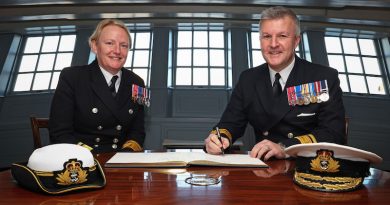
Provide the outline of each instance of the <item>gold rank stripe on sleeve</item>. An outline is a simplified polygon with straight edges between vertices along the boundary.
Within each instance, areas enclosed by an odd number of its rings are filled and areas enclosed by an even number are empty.
[[[232,142],[232,136],[230,132],[226,129],[219,129],[220,134],[222,134],[229,139],[230,142]],[[216,130],[212,130],[211,133],[212,134],[213,134],[217,135],[217,131]]]
[[[126,141],[122,147],[122,149],[124,149],[128,148],[132,149],[132,150],[137,152],[138,151],[142,151],[143,149],[136,141],[132,140],[127,140],[129,141]]]
[[[81,142],[78,142],[77,145],[81,146],[88,149],[90,151],[94,150],[93,149],[93,148]]]
[[[313,136],[315,135],[309,134],[305,135],[303,135],[295,137],[296,139],[300,141],[301,144],[312,143],[317,143],[317,141],[315,137]]]

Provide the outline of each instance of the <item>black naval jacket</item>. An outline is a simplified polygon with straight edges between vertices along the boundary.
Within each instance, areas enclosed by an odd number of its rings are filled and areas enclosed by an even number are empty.
[[[57,88],[52,101],[49,125],[50,143],[72,143],[76,144],[80,142],[92,148],[94,153],[118,151],[122,150],[123,145],[130,142],[130,148],[141,149],[144,142],[145,135],[144,124],[144,107],[136,102],[132,101],[132,85],[134,84],[145,87],[143,80],[138,76],[129,70],[122,68],[122,75],[119,90],[114,98],[110,92],[106,81],[100,69],[96,60],[89,65],[81,66],[69,67],[62,70]]]
[[[295,59],[295,64],[288,78],[282,94],[274,100],[272,92],[272,85],[268,68],[268,64],[264,64],[257,67],[246,70],[240,75],[239,81],[234,89],[230,100],[217,126],[222,130],[222,135],[232,140],[232,143],[243,135],[246,126],[248,122],[253,126],[257,142],[267,139],[277,143],[281,143],[287,147],[298,143],[315,142],[331,142],[340,144],[344,144],[345,122],[345,112],[342,99],[342,91],[339,85],[338,73],[335,69],[316,64],[310,63],[296,56]],[[290,106],[288,103],[287,93],[286,89],[291,86],[295,86],[322,80],[327,80],[329,91],[329,100],[325,102],[299,106]]]

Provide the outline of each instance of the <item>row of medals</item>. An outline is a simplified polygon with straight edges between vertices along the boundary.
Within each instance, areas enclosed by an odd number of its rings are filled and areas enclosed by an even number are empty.
[[[287,92],[289,105],[295,106],[296,105],[307,105],[311,103],[320,103],[325,102],[329,100],[329,96],[328,89],[327,80],[321,80],[323,81],[318,81],[310,83],[294,86],[287,88]]]
[[[133,84],[132,87],[132,99],[133,101],[138,103],[138,104],[147,106],[148,108],[150,105],[150,93],[148,89],[137,85],[135,84]]]

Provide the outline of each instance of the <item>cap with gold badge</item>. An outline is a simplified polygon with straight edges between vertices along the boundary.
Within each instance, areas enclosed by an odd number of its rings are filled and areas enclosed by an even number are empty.
[[[292,157],[296,157],[296,166],[293,178],[294,183],[304,188],[320,191],[329,192],[341,192],[352,191],[362,187],[362,185],[364,178],[370,175],[369,169],[371,164],[378,164],[382,162],[382,158],[374,153],[348,146],[331,143],[321,142],[323,143],[296,144],[285,149],[285,153]]]
[[[104,187],[106,183],[106,179],[102,168],[98,161],[93,156],[91,152],[85,147],[73,144],[53,144],[35,150],[29,158],[28,162],[22,163],[12,163],[11,170],[12,175],[19,185],[32,191],[41,192],[48,194],[61,194],[78,190],[91,189],[95,189]]]

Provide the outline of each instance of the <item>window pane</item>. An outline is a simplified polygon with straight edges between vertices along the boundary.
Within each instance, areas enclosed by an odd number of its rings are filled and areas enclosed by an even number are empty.
[[[57,50],[62,51],[73,51],[74,49],[75,42],[76,38],[76,35],[64,35],[60,37],[62,38],[61,39],[59,47],[59,49]]]
[[[134,50],[134,58],[133,67],[148,67],[149,63],[149,51],[146,51]]]
[[[51,82],[50,90],[51,89],[56,89],[57,85],[58,85],[58,83],[60,72],[54,72],[53,75]]]
[[[345,72],[345,69],[343,57],[340,55],[328,55],[329,66],[336,69],[340,72]]]
[[[66,67],[69,67],[71,64],[73,53],[61,53],[57,54],[56,64],[55,66],[55,70],[61,70]]]
[[[207,47],[208,45],[207,31],[194,31],[194,47]]]
[[[384,95],[385,93],[383,81],[381,77],[367,77],[367,81],[369,89],[369,92],[372,94],[379,94]]]
[[[251,32],[251,41],[252,49],[260,49],[260,45],[259,34],[258,32]]]
[[[44,54],[40,55],[40,57],[37,69],[39,71],[52,70],[54,62],[55,54]]]
[[[339,74],[340,86],[343,92],[349,92],[349,89],[347,79],[345,74]]]
[[[38,55],[24,55],[22,58],[19,70],[19,72],[26,72],[33,71],[35,70],[36,62],[37,64]]]
[[[338,37],[325,37],[325,39],[326,49],[328,53],[342,53],[342,51],[340,41]]]
[[[363,76],[353,75],[349,75],[349,79],[351,87],[351,92],[360,93],[367,93],[366,84]]]
[[[133,71],[135,73],[143,79],[145,83],[147,82],[148,70],[149,69],[146,69],[134,68]]]
[[[191,69],[189,68],[177,68],[176,71],[176,85],[191,85],[191,80],[192,76],[191,75]]]
[[[208,53],[206,49],[194,49],[193,64],[195,66],[208,66]]]
[[[193,85],[208,85],[208,69],[206,68],[194,68],[193,71],[194,72]]]
[[[212,68],[211,70],[210,68],[210,84],[212,85],[221,86],[225,85],[225,73],[223,68],[220,68],[216,69]]]
[[[225,61],[224,50],[210,50],[210,66],[223,66],[225,65]]]
[[[92,52],[92,51],[91,49],[88,60],[88,64],[92,63],[96,58],[96,54]]]
[[[375,56],[377,55],[376,52],[375,48],[374,41],[370,39],[359,39],[359,43],[361,51],[361,54],[364,55],[370,55]]]
[[[190,49],[178,49],[177,52],[177,65],[180,66],[191,66],[192,60],[191,62],[192,57],[191,59],[191,54],[192,54]]]
[[[129,50],[128,55],[126,61],[124,65],[124,67],[131,67],[132,60],[133,54],[133,50]]]
[[[26,47],[25,45],[24,53],[38,53],[41,46],[42,37],[31,37],[27,38]]]
[[[18,76],[15,84],[14,91],[29,91],[32,82],[33,74],[31,73],[27,73],[29,74],[18,74]]]
[[[342,38],[344,53],[349,54],[357,54],[359,53],[358,50],[357,42],[355,38]]]
[[[213,32],[209,32],[210,38],[210,47],[213,48],[224,48],[224,33],[222,31],[218,32],[219,31],[215,31]]]
[[[47,36],[43,38],[45,39],[44,40],[42,48],[42,52],[55,52],[57,49],[58,44],[59,36]]]
[[[141,48],[147,49],[151,46],[149,45],[150,43],[150,33],[136,33],[136,43],[135,47],[136,49]]]
[[[378,60],[377,58],[363,57],[362,59],[365,71],[365,73],[370,74],[381,75],[381,73],[379,65]]]
[[[261,51],[252,51],[252,55],[253,67],[259,66],[260,65],[264,63],[265,63],[265,61],[261,53]]]
[[[178,45],[179,49],[181,47],[188,47],[188,48],[192,47],[192,31],[179,31],[178,34]]]
[[[348,72],[353,73],[363,73],[362,67],[360,62],[360,58],[359,57],[347,56],[345,58]]]
[[[51,73],[36,73],[34,81],[32,90],[44,90],[48,89],[51,75]]]

